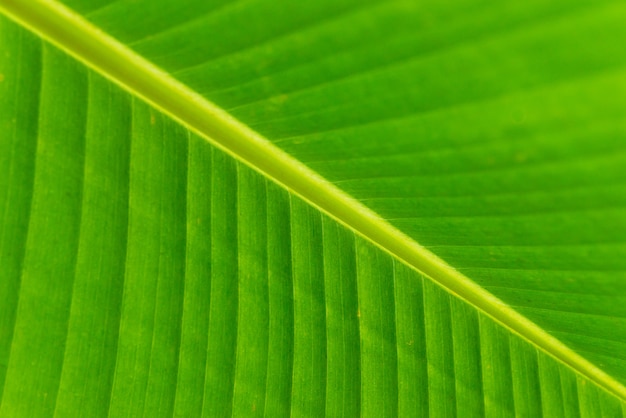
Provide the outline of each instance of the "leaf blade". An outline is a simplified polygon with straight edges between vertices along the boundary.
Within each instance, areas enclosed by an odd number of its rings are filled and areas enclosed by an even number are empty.
[[[519,326],[515,325],[516,320],[518,322],[524,318],[517,316],[516,312],[510,312],[507,307],[500,306],[496,299],[490,298],[487,294],[483,293],[483,290],[479,287],[472,287],[471,285],[468,287],[463,287],[463,286],[455,288],[454,285],[458,285],[458,282],[463,282],[464,278],[459,275],[455,275],[455,273],[451,271],[446,271],[446,274],[452,275],[451,281],[447,283],[448,286],[453,285],[452,288],[456,290],[462,289],[466,298],[469,293],[469,296],[473,303],[476,303],[476,300],[481,300],[483,301],[477,304],[484,309],[486,305],[490,305],[491,303],[493,310],[489,312],[493,315],[495,311],[496,316],[502,320],[502,318],[505,318],[509,325],[514,324],[516,329],[520,330]],[[569,361],[576,356],[572,356],[566,347],[559,345],[559,342],[555,340],[551,340],[551,335],[544,335],[542,330],[537,328],[533,328],[533,324],[526,322],[525,329],[523,326],[522,328],[526,334],[525,335],[536,339],[538,334],[540,336],[539,341],[540,339],[542,344],[547,344],[550,350],[554,350],[555,347],[557,347],[556,351],[559,352],[560,351],[562,356],[564,355],[566,357],[561,357],[567,359],[569,355]],[[407,231],[411,232],[410,227],[414,228],[417,230],[416,226],[420,226],[419,230],[423,230],[425,225],[427,227],[429,226],[433,228],[433,231],[437,232],[437,230],[446,230],[444,229],[452,230],[451,226],[455,228],[459,229],[459,225],[461,225],[461,229],[465,228],[467,231],[467,227],[463,226],[466,224],[454,224],[454,220],[444,220],[443,226],[436,226],[438,225],[436,220],[431,220],[427,223],[422,224],[414,222],[410,222],[402,225],[402,221],[399,222],[392,219],[391,218],[391,222],[395,224],[396,226],[400,226],[405,232]],[[426,260],[426,264],[431,263],[430,266],[435,269],[430,272],[435,272],[440,275],[442,271],[445,271],[445,268],[443,269],[437,267],[437,260],[425,254],[424,250],[418,247],[417,251],[422,258],[419,260],[424,261],[424,257]],[[442,358],[442,366],[437,366],[447,368],[450,370],[454,370],[455,374],[460,370],[464,369],[459,365],[460,369],[457,369],[457,365],[446,365],[449,360],[450,356],[452,356],[456,348],[451,342],[453,349],[448,348],[449,355]],[[459,386],[459,380],[455,379],[452,383],[452,385],[450,381],[444,384],[449,388],[449,393],[455,393],[453,392],[461,393],[462,386],[463,385]],[[522,307],[521,310],[541,323],[543,320],[541,315],[533,314],[533,309],[535,309],[536,305],[532,305],[530,308],[526,308]],[[459,250],[459,254],[465,254],[465,257],[467,257],[467,248],[462,248],[460,244],[464,243],[462,240],[457,242],[456,243]],[[235,365],[233,367],[226,365],[231,362],[227,360],[224,369],[225,373],[231,373],[225,370],[231,370],[234,376],[237,373],[233,370],[237,370]],[[499,239],[504,239],[503,243],[510,243],[517,240],[514,234],[509,237],[505,236]],[[518,294],[514,292],[509,292],[509,296],[507,296],[507,299],[512,300],[511,298],[520,297],[524,298],[526,296],[522,293]],[[502,260],[506,261],[506,257],[511,257],[511,254],[516,254],[517,249],[512,252],[508,252],[504,251],[505,256]],[[618,210],[615,214],[613,221],[619,221],[621,218],[620,212]],[[223,215],[219,215],[213,216],[217,219],[231,219],[233,218],[228,218],[225,213]],[[503,226],[507,226],[504,224],[493,229],[496,232],[505,230]],[[357,207],[355,202],[352,200],[346,201],[348,206]],[[445,242],[449,242],[452,238],[451,236],[444,236],[445,240],[439,242],[442,244]],[[221,401],[225,402],[224,406],[229,403],[228,399],[230,395],[226,394],[226,398],[221,399]],[[387,243],[387,244],[400,236],[397,235],[392,235]],[[477,245],[477,242],[469,242],[474,245],[475,245],[472,250],[476,249],[480,250],[479,245]],[[443,248],[443,250],[438,250],[439,254],[446,254],[447,248]],[[480,223],[476,223],[472,222],[471,224],[467,222],[467,225],[474,225],[474,228],[477,224],[481,230]],[[587,368],[588,372],[591,370],[590,374],[596,374],[597,370]],[[303,191],[303,184],[307,184],[305,183],[298,184],[299,190]],[[590,413],[597,409],[595,406],[591,406],[589,410]],[[362,165],[360,166],[356,165],[351,167],[347,167],[351,170],[353,170],[357,167],[363,167]],[[372,221],[365,216],[363,222],[367,223]],[[380,227],[385,224],[378,224],[378,229],[374,228],[375,231],[381,231]],[[320,410],[322,402],[316,405],[316,410]],[[502,374],[493,375],[495,379],[503,376]],[[509,407],[505,408],[511,410],[511,405],[516,402],[509,402]],[[533,231],[534,237],[533,239],[537,239],[538,236],[536,232]],[[224,305],[232,311],[233,305]],[[383,164],[382,168],[386,170],[390,167],[389,165],[385,166]],[[237,349],[237,350],[233,348],[232,352],[240,352],[241,348]],[[503,386],[497,384],[493,387],[495,391],[495,389]],[[511,396],[515,398],[517,391],[516,393],[514,389]],[[567,394],[568,392],[568,399],[571,395],[572,397],[571,392],[568,388]],[[575,220],[579,226],[581,217]],[[298,175],[303,176],[305,171],[300,171]],[[340,218],[345,221],[345,212]],[[365,410],[367,411],[374,410],[366,406]],[[612,407],[607,405],[608,411],[612,411]],[[298,171],[301,166],[297,165],[295,170]],[[307,294],[311,292],[307,291],[302,291],[301,293]],[[511,366],[505,364],[503,370]],[[297,362],[304,365],[304,363],[301,359]],[[382,226],[384,231],[389,231],[386,227]],[[215,289],[222,289],[224,286],[219,286]],[[317,195],[318,200],[322,196],[323,198],[323,194],[321,195]],[[497,293],[497,286],[492,287]],[[619,390],[619,386],[613,386],[612,385],[613,389],[618,388]],[[590,404],[595,405],[596,401],[592,401]],[[261,113],[265,118],[269,115]],[[533,145],[536,146],[540,144],[539,141]],[[336,216],[336,210],[331,210]],[[595,375],[596,378],[601,375],[601,373]],[[302,370],[298,367],[295,372]],[[236,322],[236,320],[232,321],[227,321],[231,323]],[[594,397],[593,393],[589,392],[592,393],[588,396]],[[434,278],[441,280],[440,276]],[[442,239],[441,234],[437,239]],[[581,305],[579,304],[576,309],[579,309]],[[605,77],[603,75],[602,80],[605,81]],[[327,167],[333,167],[332,163]],[[472,235],[476,236],[479,234],[473,233]],[[383,396],[383,402],[387,399]],[[138,406],[141,401],[138,398]],[[157,403],[156,409],[160,409]],[[240,335],[245,336],[248,334],[246,333]],[[545,325],[547,322],[544,321],[542,324]],[[503,292],[502,295],[506,295],[506,292]],[[597,356],[594,358],[598,359],[601,358]],[[384,209],[380,212],[384,214]],[[487,246],[491,252],[493,250]],[[218,332],[218,334],[222,335],[222,332]],[[571,384],[566,387],[571,388]],[[487,390],[491,386],[486,386]],[[372,393],[376,394],[376,389]],[[299,221],[295,224],[300,225]],[[559,228],[563,229],[562,224]],[[583,359],[583,363],[577,363],[580,364],[585,364]],[[296,105],[295,109],[299,111]],[[319,229],[320,228],[312,227],[315,229]],[[267,160],[264,164],[268,164]],[[349,173],[349,170],[345,171],[345,172]],[[327,191],[332,189],[324,189]],[[525,227],[521,229],[529,229]],[[583,237],[583,241],[587,238]],[[410,245],[405,242],[404,243],[406,245]],[[302,272],[306,271],[302,268]],[[304,358],[308,358],[306,354]],[[547,150],[542,150],[543,153]],[[515,238],[512,242],[512,237]],[[320,245],[315,245],[316,248]],[[491,245],[493,248],[493,241]],[[503,247],[500,245],[496,247]],[[609,385],[611,386],[609,378]],[[317,393],[320,391],[313,391]],[[514,398],[508,397],[512,400]],[[471,298],[479,298],[477,299],[472,299]],[[148,404],[153,405],[151,402]],[[619,145],[618,147],[615,149],[619,149]],[[549,217],[544,219],[550,219]],[[461,220],[464,222],[467,220]],[[484,230],[484,224],[482,228]],[[491,235],[495,236],[495,233]],[[584,301],[584,298],[580,299]],[[571,338],[570,341],[574,341]],[[452,347],[449,344],[448,347]],[[331,349],[328,346],[327,349]],[[233,380],[236,377],[232,377]],[[489,392],[493,392],[490,389]],[[499,408],[498,411],[502,411]],[[608,10],[613,10],[609,8]],[[232,126],[231,124],[227,126]],[[374,221],[375,223],[379,221]],[[485,234],[488,236],[490,234]],[[462,239],[466,237],[461,237]],[[433,241],[436,243],[438,241]],[[575,345],[579,343],[574,343]],[[415,251],[415,248],[412,249]],[[270,158],[270,162],[272,161]],[[340,197],[343,195],[339,195]],[[508,206],[510,207],[510,203]],[[559,230],[558,228],[555,230]],[[444,310],[448,310],[448,308]],[[235,316],[238,314],[234,314]],[[388,215],[385,216],[389,217]],[[619,161],[619,159],[616,160]],[[612,177],[615,178],[615,176]],[[360,180],[361,179],[355,179]],[[377,237],[380,238],[380,236]],[[454,250],[454,248],[451,249]],[[451,253],[454,254],[454,252]],[[580,347],[580,345],[577,346]],[[450,376],[450,374],[447,375]],[[236,404],[239,405],[239,403]],[[605,143],[607,142],[602,142]],[[217,184],[220,182],[216,183]],[[592,219],[594,218],[589,218]],[[596,305],[599,306],[601,305]],[[586,367],[588,366],[583,366]],[[231,385],[226,385],[229,386]],[[567,404],[570,405],[572,404]],[[397,255],[397,251],[396,252]]]

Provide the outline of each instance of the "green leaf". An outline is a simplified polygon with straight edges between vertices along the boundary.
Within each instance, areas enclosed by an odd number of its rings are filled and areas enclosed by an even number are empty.
[[[619,1],[375,1],[79,0],[57,1],[0,0],[0,77],[0,416],[427,416],[624,416],[626,411],[626,170],[625,77],[626,5]]]

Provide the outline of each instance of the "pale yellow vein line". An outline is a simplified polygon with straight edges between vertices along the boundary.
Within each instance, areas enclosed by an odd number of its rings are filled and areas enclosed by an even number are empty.
[[[384,250],[427,276],[446,289],[484,312],[509,329],[621,399],[626,401],[626,388],[601,370],[542,329],[395,228],[364,206],[313,171],[225,112],[188,88],[137,54],[59,3],[48,0],[0,0],[0,10],[10,17],[60,48],[130,92],[148,102],[215,145],[281,185]]]

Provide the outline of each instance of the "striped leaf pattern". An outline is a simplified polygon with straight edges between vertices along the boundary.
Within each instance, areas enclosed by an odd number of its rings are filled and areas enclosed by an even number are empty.
[[[67,0],[65,4],[110,35],[234,116],[519,312],[614,380],[609,388],[560,360],[453,292],[329,214],[239,160],[8,19],[0,18],[0,395],[0,416],[354,416],[625,417],[626,403],[620,394],[626,378],[626,227],[625,56],[621,52],[626,6],[617,1],[499,2],[464,0],[430,2],[355,0],[304,2],[292,0],[184,1]]]

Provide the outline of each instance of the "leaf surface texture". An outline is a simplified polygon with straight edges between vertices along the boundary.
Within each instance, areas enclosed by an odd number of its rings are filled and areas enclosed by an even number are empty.
[[[615,394],[626,380],[626,182],[624,53],[626,5],[609,1],[508,2],[464,1],[185,1],[117,1],[65,1],[86,19],[262,135],[527,318],[612,378],[615,390],[600,387],[477,309],[334,219],[186,128],[5,18],[0,21],[0,223],[0,416],[261,416],[579,416],[623,416],[624,400]]]

